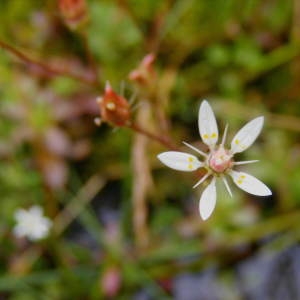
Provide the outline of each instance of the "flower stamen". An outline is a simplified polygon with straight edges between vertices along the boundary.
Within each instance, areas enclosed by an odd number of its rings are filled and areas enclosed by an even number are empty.
[[[224,131],[224,133],[222,139],[221,146],[224,146],[226,140],[228,128],[228,124],[226,124]]]
[[[229,185],[225,176],[222,176],[222,180],[230,196],[232,197],[232,193]]]
[[[259,161],[260,160],[248,160],[250,161],[245,161],[233,162],[233,165],[241,165],[255,163]]]
[[[197,183],[192,187],[195,188],[205,181],[212,173],[211,171],[208,171]]]
[[[207,157],[207,154],[203,152],[195,147],[188,143],[183,141],[183,144],[195,151],[205,157]]]

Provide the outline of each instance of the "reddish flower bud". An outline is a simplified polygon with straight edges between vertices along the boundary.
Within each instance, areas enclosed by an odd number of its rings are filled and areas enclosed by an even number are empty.
[[[104,295],[109,298],[115,298],[117,295],[121,287],[122,281],[120,270],[115,266],[109,266],[104,272],[100,282]]]
[[[114,92],[109,83],[107,83],[105,88],[105,92],[103,97],[98,97],[97,101],[99,105],[101,118],[102,121],[107,122],[115,126],[119,126],[120,127],[128,125],[130,120],[130,107],[128,101],[123,97]],[[96,119],[95,121],[98,126],[100,121],[100,120]]]
[[[145,56],[142,61],[137,68],[132,71],[129,75],[129,79],[138,83],[139,84],[144,85],[148,85],[149,83],[155,79],[156,75],[153,65],[156,58],[154,54],[150,53]]]
[[[67,26],[68,26],[72,29],[76,28],[87,20],[87,10],[86,1],[84,0],[58,0],[58,4],[60,12]]]

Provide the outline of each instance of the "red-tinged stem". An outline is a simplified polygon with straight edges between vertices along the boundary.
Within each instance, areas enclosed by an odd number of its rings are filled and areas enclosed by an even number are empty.
[[[73,79],[77,81],[84,82],[85,84],[92,85],[97,85],[97,81],[94,80],[96,79],[88,79],[87,77],[81,76],[65,70],[55,68],[39,61],[37,61],[31,58],[25,54],[18,50],[12,46],[0,40],[0,48],[1,48],[9,52],[17,57],[22,61],[27,64],[36,66],[53,75],[68,77]]]
[[[166,138],[155,134],[146,130],[139,125],[135,123],[132,123],[127,127],[137,132],[146,136],[151,139],[156,141],[168,148],[172,150],[177,150],[177,148],[170,140]]]

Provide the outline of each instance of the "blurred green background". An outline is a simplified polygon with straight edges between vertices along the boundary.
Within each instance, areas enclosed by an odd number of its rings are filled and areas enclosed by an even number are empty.
[[[300,2],[296,0],[173,0],[158,1],[150,0],[88,0],[85,7],[80,0],[57,1],[19,0],[0,0],[0,194],[0,299],[47,299],[176,299],[181,300],[300,299],[300,138]],[[265,115],[265,126],[256,143],[246,152],[237,156],[239,160],[260,159],[259,163],[239,168],[256,176],[268,185],[274,194],[270,197],[254,197],[233,187],[234,197],[230,198],[220,183],[216,209],[206,223],[199,218],[198,203],[203,187],[191,189],[198,177],[194,174],[177,172],[162,165],[156,158],[158,153],[168,150],[166,146],[128,128],[116,128],[105,123],[98,127],[93,122],[100,112],[95,99],[102,94],[107,79],[115,91],[132,100],[132,119],[145,130],[170,140],[184,152],[183,140],[202,148],[197,126],[198,108],[202,99],[208,99],[214,110],[221,130],[229,123],[229,141],[241,126],[256,116]],[[15,209],[29,207],[35,204],[42,205],[47,216],[53,220],[53,228],[48,238],[37,243],[15,238],[12,232]],[[128,74],[137,68],[147,53],[156,54],[148,83],[129,80]]]

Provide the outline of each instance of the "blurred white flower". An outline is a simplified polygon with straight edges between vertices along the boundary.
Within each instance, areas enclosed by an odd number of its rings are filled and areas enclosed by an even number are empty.
[[[199,211],[203,220],[206,220],[214,210],[216,202],[216,178],[221,178],[230,196],[232,196],[231,190],[226,178],[226,174],[230,176],[239,188],[251,194],[261,196],[267,196],[272,194],[269,188],[263,183],[253,176],[243,172],[234,171],[233,166],[257,162],[257,160],[249,161],[235,162],[233,158],[234,154],[242,152],[251,146],[261,131],[265,117],[258,117],[249,122],[239,130],[232,140],[230,149],[224,148],[228,125],[226,126],[222,140],[220,145],[216,145],[219,137],[218,128],[214,114],[208,102],[205,100],[200,104],[198,123],[200,135],[203,141],[209,148],[209,152],[205,153],[185,142],[183,143],[205,158],[203,162],[198,160],[196,156],[186,153],[175,151],[162,152],[158,155],[158,159],[167,166],[173,169],[183,171],[193,171],[199,168],[205,168],[207,172],[194,186],[194,188],[204,182],[207,178],[212,177],[212,180],[204,190],[200,199],[199,206]]]
[[[52,224],[51,220],[43,216],[43,209],[39,206],[36,205],[31,207],[27,210],[23,209],[19,209],[16,211],[14,216],[17,223],[14,228],[13,232],[16,237],[27,237],[29,240],[34,241],[39,240],[45,238],[48,234]]]

